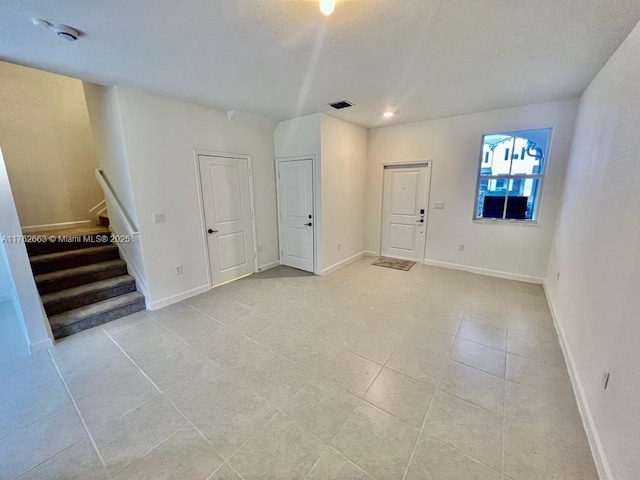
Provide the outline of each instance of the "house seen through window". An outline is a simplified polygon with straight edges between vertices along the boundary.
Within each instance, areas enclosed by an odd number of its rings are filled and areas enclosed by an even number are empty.
[[[477,186],[476,206],[473,219],[496,219],[530,221],[536,221],[539,205],[539,200],[545,173],[551,129],[539,129],[483,135]]]

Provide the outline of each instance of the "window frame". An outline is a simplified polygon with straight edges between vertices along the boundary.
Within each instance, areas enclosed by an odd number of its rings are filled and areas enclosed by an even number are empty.
[[[538,225],[540,206],[542,202],[544,187],[549,161],[554,130],[554,127],[541,127],[537,128],[530,128],[515,130],[505,130],[500,132],[482,133],[480,140],[480,145],[477,165],[476,184],[474,195],[474,205],[472,218],[473,222],[484,223],[514,224],[525,225]],[[483,161],[484,139],[487,135],[502,135],[513,134],[514,140],[520,132],[534,131],[532,130],[548,130],[549,132],[545,153],[545,159],[542,172],[537,174],[530,174],[486,175],[481,174]],[[486,218],[477,216],[479,199],[479,193],[480,185],[483,180],[497,180],[504,179],[507,181],[507,189],[505,195],[505,204],[503,212],[504,217],[508,201],[508,186],[510,181],[517,179],[539,179],[538,193],[532,217],[531,219]]]

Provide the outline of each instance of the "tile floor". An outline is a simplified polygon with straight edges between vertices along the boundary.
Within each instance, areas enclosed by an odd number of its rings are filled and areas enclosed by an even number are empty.
[[[236,282],[156,312],[143,312],[61,340],[51,351],[28,356],[8,305],[1,306],[3,348],[0,386],[0,478],[43,479],[339,479],[589,480],[597,477],[554,327],[540,286],[418,265],[405,272],[370,266],[371,258],[351,264],[323,278],[281,267]]]

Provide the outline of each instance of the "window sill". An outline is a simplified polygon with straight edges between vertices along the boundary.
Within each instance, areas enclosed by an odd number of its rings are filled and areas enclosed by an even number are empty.
[[[473,221],[474,223],[485,224],[513,225],[526,226],[534,226],[538,228],[539,224],[537,220],[526,220],[504,219],[494,219],[474,218]]]

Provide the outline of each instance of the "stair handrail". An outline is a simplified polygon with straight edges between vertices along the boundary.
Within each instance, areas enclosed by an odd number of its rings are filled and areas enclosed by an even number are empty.
[[[104,192],[109,204],[115,207],[118,217],[122,219],[128,235],[135,237],[139,236],[139,231],[123,207],[120,201],[106,177],[101,169],[95,169],[94,173],[99,184]]]

